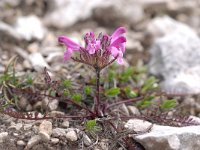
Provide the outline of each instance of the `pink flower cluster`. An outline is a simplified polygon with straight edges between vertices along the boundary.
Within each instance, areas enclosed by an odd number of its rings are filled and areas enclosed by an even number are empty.
[[[109,60],[111,56],[114,60],[115,58],[119,64],[123,64],[123,55],[125,51],[125,47],[126,39],[124,35],[126,31],[124,27],[118,27],[115,32],[110,36],[109,35],[100,33],[98,37],[96,39],[93,32],[86,33],[84,37],[85,43],[85,48],[71,40],[67,37],[61,35],[58,39],[59,43],[63,44],[66,46],[66,50],[64,54],[64,60],[69,60],[67,59],[73,58],[72,55],[74,52],[79,52],[81,56],[79,60],[79,62],[83,61],[88,63],[87,64],[94,64],[94,60],[97,61],[104,61],[104,64],[109,61]],[[100,62],[95,62],[96,63],[98,64]]]

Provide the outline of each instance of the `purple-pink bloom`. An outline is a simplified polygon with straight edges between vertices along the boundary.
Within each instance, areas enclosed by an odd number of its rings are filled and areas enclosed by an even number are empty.
[[[101,65],[109,62],[109,57],[111,56],[115,58],[119,64],[123,64],[123,54],[125,51],[125,47],[126,39],[124,35],[126,31],[124,27],[119,27],[110,37],[109,35],[100,33],[98,37],[96,39],[93,32],[86,33],[84,37],[85,43],[85,48],[74,42],[67,37],[61,35],[58,39],[59,43],[64,44],[67,48],[64,54],[64,60],[69,60],[67,59],[71,58],[73,52],[80,52],[83,56],[82,58],[81,56],[81,61],[88,61],[87,64],[101,64]],[[105,61],[103,62],[94,62],[96,61]],[[99,57],[98,58],[98,59],[95,58]]]

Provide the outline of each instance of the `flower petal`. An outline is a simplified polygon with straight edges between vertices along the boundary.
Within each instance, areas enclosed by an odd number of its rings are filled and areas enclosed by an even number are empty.
[[[114,39],[120,36],[127,31],[126,30],[124,27],[120,27],[116,29],[112,35],[111,34],[112,39]]]
[[[111,42],[110,46],[112,46],[119,47],[120,45],[121,44],[126,42],[126,38],[122,36],[123,37],[119,37],[112,42]]]
[[[72,55],[73,50],[70,48],[68,48],[64,53],[64,61],[66,61],[70,59]]]
[[[79,50],[81,46],[73,41],[67,37],[63,36],[61,36],[58,38],[58,42],[63,44],[68,48],[70,48],[74,51],[78,51]]]

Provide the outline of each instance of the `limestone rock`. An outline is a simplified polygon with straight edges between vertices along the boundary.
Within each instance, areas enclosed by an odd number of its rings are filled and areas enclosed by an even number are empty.
[[[41,21],[37,16],[32,15],[30,16],[19,17],[16,22],[15,27],[14,27],[16,31],[19,35],[21,35],[22,38],[29,41],[33,39],[42,40],[44,38],[46,31],[46,30]]]
[[[152,56],[149,65],[149,69],[150,73],[158,76],[162,76],[164,79],[162,86],[163,90],[169,93],[185,93],[194,94],[200,92],[200,58],[199,60],[200,54],[200,39],[197,35],[192,29],[185,25],[181,23],[167,17],[158,18],[153,21],[149,26],[149,30],[155,38],[155,42],[154,42],[150,51]],[[156,28],[156,32],[150,29]]]
[[[159,149],[166,150],[197,150],[200,146],[200,126],[193,126],[181,127],[177,127],[163,126],[154,124],[150,131],[151,132],[146,132],[146,133],[135,136],[133,138],[140,143],[146,148],[144,149],[153,150],[157,150],[155,149],[161,150]],[[142,122],[138,123],[140,122],[133,120],[129,120],[127,124],[126,124],[129,130],[133,129],[135,130],[140,128],[140,125],[142,125]]]
[[[121,22],[127,22],[133,24],[137,22],[143,18],[144,17],[144,13],[142,8],[136,1],[128,0],[126,2],[122,0],[116,0],[114,4],[112,0],[103,1],[105,0],[75,0],[77,1],[71,0],[51,0],[49,8],[50,13],[46,15],[45,19],[45,23],[48,25],[53,26],[58,28],[62,28],[69,27],[73,25],[79,21],[82,21],[87,19],[92,18],[101,23],[106,24],[110,24],[112,21],[112,25],[115,24],[121,24]],[[59,18],[62,17],[62,19]]]
[[[40,125],[39,128],[39,135],[40,135],[42,140],[47,141],[51,140],[50,139],[50,137],[52,133],[52,123],[49,121],[44,120]]]
[[[8,135],[8,132],[1,132],[0,135],[0,143],[3,143],[4,139],[6,139]]]
[[[78,137],[76,132],[74,131],[76,130],[70,130],[72,131],[68,131],[65,136],[67,139],[68,140],[73,142],[78,140]]]

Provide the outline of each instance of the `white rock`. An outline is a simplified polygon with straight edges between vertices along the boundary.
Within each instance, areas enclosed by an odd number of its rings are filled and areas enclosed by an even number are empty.
[[[39,128],[39,135],[40,135],[42,140],[47,141],[51,140],[50,139],[50,137],[52,133],[52,123],[49,121],[44,120],[40,125]]]
[[[200,58],[199,60],[200,54],[200,39],[194,31],[187,26],[183,24],[171,19],[167,17],[162,17],[164,18],[159,18],[154,20],[150,25],[151,29],[156,28],[156,31],[150,30],[156,39],[150,51],[152,55],[149,65],[149,69],[150,73],[163,77],[164,81],[162,85],[163,90],[170,93],[186,93],[193,94],[200,93]],[[159,39],[157,35],[161,35]]]
[[[5,35],[13,40],[13,38],[17,40],[20,40],[22,38],[21,35],[18,34],[13,27],[1,21],[0,22],[0,33],[4,33],[4,35]]]
[[[132,115],[140,115],[140,113],[137,107],[129,105],[128,107],[127,105],[128,109]]]
[[[40,54],[42,53],[37,52],[35,53],[30,54],[28,58],[29,60],[32,64],[32,65],[34,68],[35,69],[38,71],[41,71],[45,68],[43,67],[51,68],[49,66],[42,55]]]
[[[128,0],[126,2],[122,0],[116,0],[114,4],[112,0],[103,1],[105,0],[94,0],[96,1],[90,0],[58,0],[60,1],[55,0],[51,0],[50,5],[51,3],[50,12],[45,18],[45,21],[47,25],[49,25],[60,28],[68,27],[73,25],[77,22],[82,20],[86,20],[96,14],[95,18],[102,19],[102,21],[109,21],[110,24],[110,19],[112,19],[112,24],[114,20],[119,20],[123,21],[125,20],[131,23],[134,23],[142,19],[144,14],[142,7],[138,5],[136,1]],[[117,19],[113,19],[113,15],[115,18]],[[62,19],[59,18],[62,17]]]
[[[85,134],[83,134],[83,141],[86,146],[90,146],[92,144],[92,140]]]
[[[21,146],[25,146],[27,144],[22,140],[18,140],[17,143],[17,145]]]
[[[53,144],[57,144],[59,141],[59,139],[57,138],[51,138],[51,143]]]
[[[78,138],[77,133],[73,130],[69,131],[68,131],[65,136],[67,139],[68,140],[73,142],[78,140]]]
[[[33,39],[42,40],[44,38],[46,31],[46,30],[43,25],[39,18],[37,16],[31,15],[32,16],[27,16],[19,17],[16,22],[15,27],[15,29],[19,35],[21,35],[22,38],[29,41]]]
[[[29,149],[33,147],[33,146],[37,144],[41,141],[41,137],[38,135],[36,135],[32,137],[31,138],[28,142],[26,148]]]
[[[60,125],[64,128],[68,128],[69,126],[69,122],[70,121],[67,120],[63,121],[64,122]]]
[[[65,136],[66,132],[65,133],[65,129],[61,128],[55,128],[54,130],[53,128],[52,136],[54,137],[58,137]]]
[[[144,130],[144,132],[148,130],[152,125],[152,123],[150,123],[150,122],[138,119],[132,119],[130,120],[126,123],[124,127],[130,130],[134,130],[136,132],[143,132]]]
[[[135,139],[145,147],[145,149],[152,150],[177,150],[197,150],[200,146],[200,126],[196,126],[180,127],[171,127],[167,126],[153,125],[153,126],[150,132],[145,134],[139,135],[133,138]]]
[[[8,134],[8,132],[1,132],[0,135],[0,143],[4,143],[2,142],[7,138]]]

